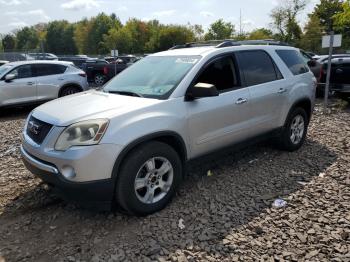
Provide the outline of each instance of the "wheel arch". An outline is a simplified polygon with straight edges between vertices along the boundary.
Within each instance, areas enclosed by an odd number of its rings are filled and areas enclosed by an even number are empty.
[[[112,178],[116,180],[117,176],[118,176],[118,172],[125,158],[133,149],[142,144],[152,141],[157,141],[162,142],[172,147],[178,154],[181,160],[184,168],[187,158],[187,151],[185,142],[182,137],[178,133],[171,131],[161,131],[147,135],[146,135],[135,140],[128,144],[121,152],[118,156],[115,162],[112,173]]]
[[[285,124],[288,119],[290,115],[293,111],[294,109],[299,107],[305,110],[306,113],[308,118],[308,122],[310,122],[311,117],[312,113],[312,103],[310,99],[306,97],[298,100],[292,105],[289,111],[286,119],[285,120]]]

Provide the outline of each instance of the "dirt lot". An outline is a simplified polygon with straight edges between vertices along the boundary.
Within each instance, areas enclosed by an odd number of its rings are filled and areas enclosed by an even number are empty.
[[[195,161],[190,168],[190,175],[171,204],[162,212],[143,218],[131,217],[118,213],[98,213],[80,208],[57,199],[43,184],[25,169],[20,159],[18,147],[20,142],[19,135],[29,109],[1,112],[0,120],[0,261],[88,261],[167,261],[257,261],[350,261],[350,109],[333,108],[331,114],[323,115],[317,106],[305,146],[300,151],[292,153],[278,151],[266,142],[237,152],[232,151],[209,161]],[[283,198],[288,203],[284,208],[274,208],[271,204],[277,198]]]

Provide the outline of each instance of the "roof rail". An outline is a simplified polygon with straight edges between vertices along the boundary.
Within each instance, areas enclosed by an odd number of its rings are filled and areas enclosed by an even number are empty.
[[[229,39],[225,40],[213,40],[197,42],[193,42],[180,45],[177,45],[169,49],[170,50],[176,49],[189,48],[207,46],[213,46],[217,48],[221,48],[233,46],[248,45],[273,45],[286,46],[290,46],[289,44],[284,42],[271,39],[259,40],[244,40],[240,41]]]

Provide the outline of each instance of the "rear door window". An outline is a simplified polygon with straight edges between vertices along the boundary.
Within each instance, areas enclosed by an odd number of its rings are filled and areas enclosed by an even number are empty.
[[[280,72],[273,62],[271,58],[265,51],[259,50],[254,50],[252,51],[241,51],[236,53],[239,63],[241,72],[243,73],[246,85],[246,86],[250,86],[257,85],[277,80],[283,78]]]
[[[63,65],[53,64],[36,64],[35,66],[34,64],[35,71],[35,75],[38,76],[43,76],[60,74],[64,73],[66,71],[67,67]]]
[[[275,50],[278,55],[283,61],[294,75],[305,74],[303,73],[309,72],[309,69],[306,63],[306,62],[301,55],[297,50]]]

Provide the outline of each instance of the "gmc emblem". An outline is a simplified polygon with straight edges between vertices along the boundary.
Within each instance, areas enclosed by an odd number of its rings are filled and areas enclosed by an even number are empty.
[[[38,135],[40,131],[40,126],[32,121],[29,121],[28,124],[28,130],[32,133],[36,135]]]

